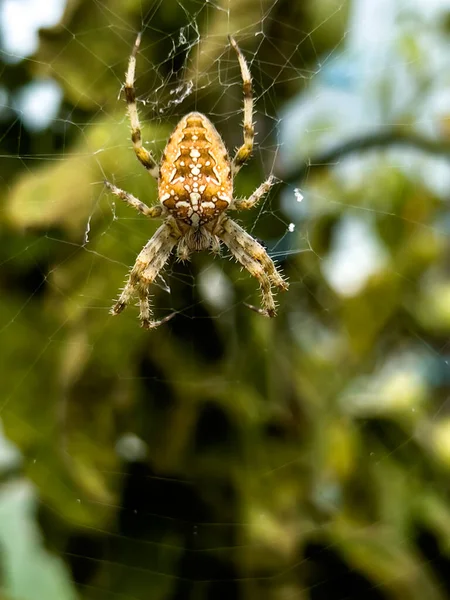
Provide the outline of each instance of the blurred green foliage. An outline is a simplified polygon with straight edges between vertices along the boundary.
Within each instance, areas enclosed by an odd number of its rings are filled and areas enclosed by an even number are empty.
[[[21,463],[4,471],[0,499],[1,581],[5,599],[174,599],[319,600],[352,599],[441,600],[449,597],[450,510],[448,500],[450,458],[449,381],[450,288],[448,270],[448,209],[435,193],[388,161],[386,148],[378,149],[368,182],[344,180],[329,166],[308,170],[307,186],[314,205],[289,239],[294,251],[281,257],[291,290],[280,298],[279,317],[269,321],[243,307],[244,300],[258,304],[256,284],[231,261],[199,255],[188,266],[172,263],[165,278],[170,291],[154,286],[154,303],[158,315],[176,309],[178,316],[155,332],[140,330],[133,306],[115,320],[108,309],[135,256],[157,227],[111,201],[102,188],[106,176],[152,205],[157,189],[132,155],[123,99],[118,97],[130,49],[144,19],[142,50],[138,59],[138,93],[149,101],[141,108],[145,138],[160,152],[179,115],[195,108],[211,115],[230,148],[240,143],[239,115],[241,96],[239,85],[224,86],[223,75],[238,85],[239,75],[225,36],[232,31],[251,60],[257,98],[256,107],[259,150],[235,183],[239,194],[252,192],[273,165],[274,122],[287,101],[308,85],[320,57],[335,50],[347,29],[347,5],[333,0],[300,2],[248,0],[227,3],[71,0],[61,25],[41,33],[39,50],[32,60],[2,66],[2,84],[12,92],[34,77],[54,76],[65,91],[61,117],[45,132],[28,133],[12,110],[7,135],[2,137],[0,282],[2,417],[6,437],[21,451]],[[384,264],[355,295],[338,295],[323,273],[338,225],[357,209],[370,212],[374,229],[387,254]],[[294,166],[262,212],[241,216],[246,228],[266,240],[284,239],[288,222],[279,205],[281,194],[305,183],[294,157]],[[229,306],[219,309],[205,299],[198,278],[218,268],[232,289]],[[157,118],[157,106],[170,107],[171,91],[190,80],[196,91]],[[16,485],[28,491],[25,504],[15,501]],[[298,131],[299,146],[311,133]]]

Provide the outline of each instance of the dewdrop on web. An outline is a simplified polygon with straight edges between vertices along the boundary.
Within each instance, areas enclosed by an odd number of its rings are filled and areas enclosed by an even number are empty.
[[[302,193],[299,188],[295,188],[294,190],[294,194],[297,201],[297,202],[301,202],[302,201],[304,197]]]

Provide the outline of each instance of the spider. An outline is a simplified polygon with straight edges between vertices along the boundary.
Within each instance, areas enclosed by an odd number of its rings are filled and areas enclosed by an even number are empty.
[[[151,153],[143,145],[136,101],[135,82],[136,57],[142,39],[139,33],[130,57],[124,85],[133,146],[137,159],[158,182],[159,205],[149,207],[131,194],[105,180],[105,184],[112,193],[149,218],[165,218],[163,223],[140,252],[119,298],[110,311],[112,315],[119,315],[136,293],[139,299],[141,325],[145,328],[155,328],[173,317],[173,313],[159,321],[153,320],[149,299],[149,286],[153,283],[176,245],[178,259],[187,260],[192,252],[208,250],[218,254],[221,241],[226,245],[235,259],[259,281],[262,295],[262,308],[254,310],[265,316],[273,317],[277,314],[271,286],[284,290],[289,289],[287,283],[262,245],[225,214],[227,210],[245,210],[254,207],[276,182],[272,175],[252,193],[249,198],[237,199],[233,197],[233,178],[252,154],[254,136],[252,83],[249,68],[243,55],[235,40],[229,35],[229,42],[237,54],[243,82],[244,104],[243,143],[237,150],[231,162],[222,139],[210,120],[200,112],[190,112],[180,120],[168,141],[159,167]]]

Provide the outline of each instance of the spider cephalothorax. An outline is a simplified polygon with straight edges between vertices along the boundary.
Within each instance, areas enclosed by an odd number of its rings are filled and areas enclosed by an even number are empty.
[[[141,325],[145,328],[153,328],[168,320],[173,314],[160,321],[152,321],[149,300],[149,287],[165,264],[176,245],[179,259],[187,259],[192,252],[210,249],[215,252],[219,251],[221,242],[225,243],[235,258],[260,282],[263,308],[258,312],[270,317],[275,316],[275,304],[271,289],[272,285],[286,291],[288,286],[262,245],[224,214],[227,209],[241,210],[251,208],[268,192],[275,179],[271,176],[247,199],[233,199],[233,178],[252,153],[254,132],[252,122],[252,112],[253,104],[250,72],[243,56],[234,39],[230,37],[230,41],[237,54],[242,74],[244,91],[244,141],[231,162],[222,139],[209,119],[201,113],[191,112],[180,120],[168,142],[162,157],[161,164],[157,165],[151,153],[143,147],[134,87],[136,56],[140,41],[138,36],[130,60],[126,76],[125,91],[131,125],[133,147],[138,159],[158,182],[159,205],[151,208],[130,194],[105,181],[110,191],[148,217],[165,217],[165,220],[138,256],[122,293],[111,312],[116,315],[122,311],[135,293],[139,296]]]

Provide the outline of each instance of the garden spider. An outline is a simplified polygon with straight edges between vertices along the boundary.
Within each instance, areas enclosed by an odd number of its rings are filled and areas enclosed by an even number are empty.
[[[159,321],[153,320],[149,300],[149,288],[167,261],[173,248],[177,246],[177,258],[187,260],[192,252],[210,249],[217,254],[220,249],[220,241],[224,243],[238,262],[259,280],[262,294],[262,308],[256,311],[271,318],[276,314],[272,286],[287,291],[288,284],[280,273],[262,245],[225,214],[227,209],[242,210],[252,208],[270,189],[276,180],[272,175],[246,199],[233,199],[233,178],[251,155],[254,140],[252,86],[249,68],[235,40],[230,35],[229,40],[237,55],[243,80],[244,102],[244,141],[231,162],[222,139],[209,119],[201,113],[191,112],[180,120],[168,142],[159,167],[150,151],[143,147],[134,86],[136,59],[141,39],[139,33],[130,57],[124,87],[131,128],[131,137],[135,154],[139,161],[158,182],[159,205],[150,208],[136,197],[106,181],[105,184],[110,191],[141,213],[150,218],[164,217],[165,220],[139,254],[119,298],[110,311],[114,315],[121,313],[134,295],[138,295],[140,307],[140,323],[145,328],[155,328],[170,319],[174,313]]]

